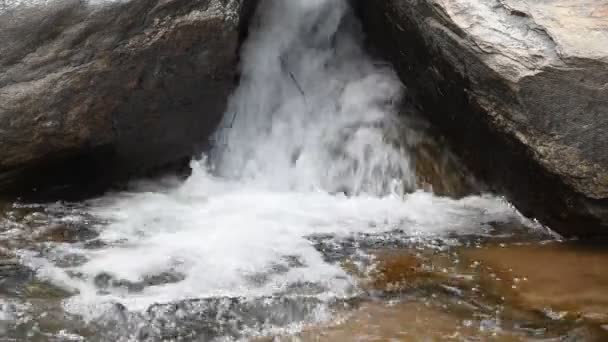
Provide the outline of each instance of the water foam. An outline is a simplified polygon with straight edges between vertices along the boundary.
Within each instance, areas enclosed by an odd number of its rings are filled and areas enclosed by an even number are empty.
[[[337,240],[361,233],[382,233],[398,229],[410,235],[435,236],[445,234],[474,234],[489,228],[491,223],[519,220],[519,216],[504,202],[492,197],[473,196],[457,200],[439,197],[420,191],[403,196],[393,194],[382,197],[362,194],[358,196],[333,195],[322,191],[279,191],[252,184],[218,178],[195,165],[196,171],[190,179],[178,188],[165,192],[126,193],[92,202],[91,213],[110,222],[99,226],[99,238],[106,246],[96,249],[79,248],[72,244],[55,247],[84,257],[88,262],[78,266],[59,268],[41,259],[31,258],[29,264],[45,271],[38,274],[79,293],[69,300],[70,309],[81,314],[99,314],[91,310],[104,303],[120,303],[131,310],[144,310],[154,303],[165,303],[189,299],[215,297],[252,297],[273,295],[287,291],[294,284],[310,283],[319,285],[323,290],[323,296],[346,297],[354,294],[355,281],[338,265],[326,262],[307,237],[329,233]],[[167,273],[183,275],[175,282],[148,286],[137,292],[128,291],[119,286],[107,288],[101,293],[97,282],[100,275],[109,275],[114,279],[131,283],[141,282],[148,278]],[[66,276],[66,272],[81,275],[77,277]],[[292,265],[293,258],[297,259],[297,266]]]

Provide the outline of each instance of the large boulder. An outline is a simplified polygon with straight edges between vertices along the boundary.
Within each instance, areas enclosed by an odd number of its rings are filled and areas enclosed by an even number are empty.
[[[9,1],[0,6],[0,190],[11,188],[22,190],[27,186],[84,178],[93,181],[104,179],[124,179],[188,159],[203,147],[222,116],[227,98],[235,83],[238,46],[255,0],[144,0],[110,1],[54,0],[43,2]]]
[[[371,40],[396,66],[402,79],[429,118],[441,129],[471,168],[497,190],[506,194],[520,210],[566,235],[608,235],[608,2],[595,0],[400,0],[366,1],[355,1]]]

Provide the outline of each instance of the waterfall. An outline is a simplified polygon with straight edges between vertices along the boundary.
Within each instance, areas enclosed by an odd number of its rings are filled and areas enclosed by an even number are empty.
[[[213,154],[219,175],[255,182],[282,189],[299,190],[318,190],[351,194],[366,193],[381,195],[393,192],[402,193],[413,188],[414,182],[408,155],[403,147],[396,144],[399,123],[395,115],[403,87],[391,68],[370,58],[362,49],[362,34],[358,23],[345,0],[315,0],[311,1],[263,1],[259,9],[259,16],[242,51],[241,82],[231,99],[223,124],[216,137],[217,147]]]
[[[416,188],[403,122],[396,113],[404,89],[391,67],[368,56],[362,47],[363,36],[359,24],[345,0],[262,0],[242,50],[241,81],[230,100],[222,125],[214,136],[215,146],[212,152],[192,163],[192,174],[186,181],[150,184],[132,191],[111,194],[82,203],[45,208],[48,216],[57,213],[60,224],[84,224],[98,234],[93,241],[49,244],[40,252],[24,249],[19,254],[21,262],[36,270],[37,276],[73,294],[62,303],[66,311],[92,323],[124,318],[124,330],[111,330],[117,337],[137,336],[143,329],[149,334],[183,324],[208,327],[192,318],[223,327],[245,314],[254,315],[272,300],[313,307],[303,319],[288,308],[277,325],[284,326],[304,320],[331,320],[330,303],[355,297],[361,293],[358,279],[343,268],[340,262],[357,251],[358,242],[374,236],[392,240],[430,239],[469,234],[485,234],[497,223],[525,221],[502,199],[488,195],[449,199]],[[233,336],[242,336],[245,328],[263,330],[276,312],[263,316],[259,327],[245,326],[254,318],[244,317]],[[261,300],[265,304],[255,309],[235,309],[239,304],[247,308]]]

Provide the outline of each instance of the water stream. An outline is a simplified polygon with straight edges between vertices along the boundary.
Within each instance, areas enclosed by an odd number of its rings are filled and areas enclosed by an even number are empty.
[[[413,151],[420,138],[407,113],[399,113],[400,100],[405,90],[390,66],[370,57],[363,48],[361,28],[345,0],[262,1],[242,50],[241,80],[214,140],[215,149],[191,162],[192,174],[186,181],[168,180],[136,185],[134,189],[78,203],[10,204],[4,215],[0,246],[18,260],[15,283],[29,283],[25,292],[7,297],[0,306],[0,326],[8,337],[44,340],[222,340],[290,336],[312,325],[335,323],[370,294],[358,272],[367,272],[378,249],[409,248],[444,252],[476,241],[506,239],[515,234],[530,239],[551,239],[544,230],[520,215],[503,199],[490,195],[472,195],[457,199],[438,196],[418,185]],[[344,265],[348,260],[358,271]]]

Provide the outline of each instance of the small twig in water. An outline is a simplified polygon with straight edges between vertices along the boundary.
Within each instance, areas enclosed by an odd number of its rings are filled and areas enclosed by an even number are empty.
[[[296,87],[302,96],[305,102],[306,102],[306,97],[305,93],[294,75],[289,69],[288,71],[286,60],[285,62],[284,56],[281,56],[280,58],[282,69],[286,71],[290,77]]]
[[[232,118],[230,123],[228,127],[226,128],[232,128],[236,119],[238,112],[235,111]]]
[[[288,71],[290,72],[288,72],[291,78],[301,94],[304,98],[305,100],[306,98],[305,94],[303,90],[296,79],[292,72]]]

